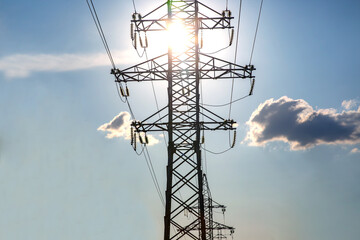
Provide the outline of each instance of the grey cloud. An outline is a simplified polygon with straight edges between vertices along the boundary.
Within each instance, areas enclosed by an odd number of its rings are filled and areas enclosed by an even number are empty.
[[[272,141],[281,141],[289,143],[292,150],[296,150],[310,148],[320,144],[355,144],[360,143],[360,111],[344,111],[339,113],[334,109],[325,109],[315,110],[305,101],[301,99],[294,100],[285,96],[277,100],[270,99],[259,105],[257,109],[252,114],[248,122],[249,130],[246,139],[252,145],[260,146]]]

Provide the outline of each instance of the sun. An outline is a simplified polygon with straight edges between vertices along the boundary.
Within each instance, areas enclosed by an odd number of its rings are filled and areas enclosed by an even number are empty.
[[[173,20],[172,22],[168,23],[167,30],[168,40],[168,44],[172,51],[176,53],[182,53],[186,51],[191,43],[190,31],[189,27],[186,27],[184,23],[180,21],[175,21]]]

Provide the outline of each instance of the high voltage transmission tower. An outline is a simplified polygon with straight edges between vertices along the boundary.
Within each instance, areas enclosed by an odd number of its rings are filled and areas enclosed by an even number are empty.
[[[164,222],[164,240],[179,239],[211,240],[225,238],[225,232],[233,233],[235,229],[213,220],[213,209],[217,208],[226,209],[223,205],[217,204],[212,198],[205,174],[203,172],[201,147],[205,130],[235,130],[235,121],[221,117],[203,106],[200,101],[200,81],[211,79],[251,79],[252,83],[249,96],[251,95],[254,81],[252,73],[255,69],[253,65],[242,66],[199,52],[202,45],[202,30],[227,29],[231,32],[231,43],[234,31],[231,22],[232,18],[230,10],[217,11],[196,0],[169,1],[147,14],[143,15],[136,12],[132,15],[131,26],[131,37],[135,48],[148,48],[147,33],[162,30],[179,34],[182,30],[185,38],[176,44],[183,47],[169,45],[168,53],[164,54],[123,70],[114,67],[111,72],[120,85],[132,82],[157,81],[167,81],[168,104],[144,120],[132,122],[132,144],[136,144],[138,138],[141,143],[147,144],[147,132],[168,132],[168,156],[165,213]],[[154,14],[163,11],[162,17],[155,19]],[[129,95],[121,87],[121,95]]]

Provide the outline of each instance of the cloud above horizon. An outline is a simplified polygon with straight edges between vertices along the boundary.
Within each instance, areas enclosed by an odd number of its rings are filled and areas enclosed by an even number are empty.
[[[344,100],[342,103],[342,107],[347,110],[350,110],[355,108],[358,104],[358,100],[354,99],[350,99],[352,100]]]
[[[132,122],[130,114],[127,112],[121,112],[116,116],[108,123],[106,123],[100,126],[97,130],[107,132],[106,138],[112,139],[113,138],[122,138],[126,140],[130,140],[131,139],[131,135],[130,131],[131,127],[131,122]],[[149,134],[145,135],[148,137],[149,142],[147,145],[151,146],[156,144],[160,141],[153,136]],[[139,141],[138,138],[137,141]]]
[[[360,143],[360,108],[357,110],[350,110],[338,112],[334,109],[322,109],[316,110],[303,99],[299,99],[295,100],[285,96],[277,100],[269,99],[260,105],[252,114],[248,122],[249,130],[245,139],[250,145],[257,146],[263,146],[272,141],[280,141],[289,143],[291,150],[300,150],[310,148],[322,144],[347,144],[351,145]]]
[[[111,64],[106,53],[98,53],[96,54],[22,54],[16,54],[0,58],[0,71],[8,78],[23,78],[28,76],[35,72],[61,72],[85,69],[101,66],[106,66]],[[133,63],[135,60],[128,51],[114,51],[113,55],[117,57],[114,59],[116,64]]]

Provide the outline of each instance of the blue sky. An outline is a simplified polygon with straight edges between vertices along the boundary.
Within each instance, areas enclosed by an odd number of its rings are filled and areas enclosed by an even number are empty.
[[[18,1],[0,0],[0,221],[0,239],[10,240],[81,239],[158,239],[162,237],[163,208],[152,183],[144,158],[136,155],[125,137],[108,139],[105,132],[96,130],[128,108],[118,98],[113,78],[109,73],[111,67],[93,23],[85,1],[58,1],[50,0]],[[356,239],[360,233],[360,141],[359,132],[360,46],[360,3],[356,1],[303,1],[265,0],[253,61],[257,69],[254,95],[233,105],[232,117],[239,122],[237,143],[234,149],[222,155],[207,154],[207,174],[214,199],[227,206],[226,223],[236,228],[234,239],[315,240]],[[129,34],[129,22],[133,9],[131,1],[102,0],[94,2],[119,69],[142,61],[132,49]],[[244,1],[237,63],[247,65],[260,1]],[[153,96],[148,84],[135,84],[130,86],[131,100],[137,118],[142,119],[155,110]],[[166,148],[160,136],[160,143],[149,148],[161,187],[165,187]],[[204,95],[211,104],[228,102],[230,84],[225,82],[220,91],[210,84]],[[211,135],[207,138],[207,149],[218,151],[225,149],[227,145],[220,145],[214,140],[223,138],[227,143],[227,134]],[[139,12],[145,13],[159,5],[162,1],[137,1],[136,5]],[[225,1],[206,1],[220,11],[225,7]],[[222,58],[234,59],[234,47],[220,54]],[[157,41],[156,36],[150,41],[150,53],[153,57],[162,53],[151,47]],[[166,98],[161,85],[156,85],[160,101]],[[235,15],[238,5],[238,1],[229,1],[229,5]],[[243,85],[239,83],[236,94],[240,96]],[[228,109],[216,110],[226,116]]]

